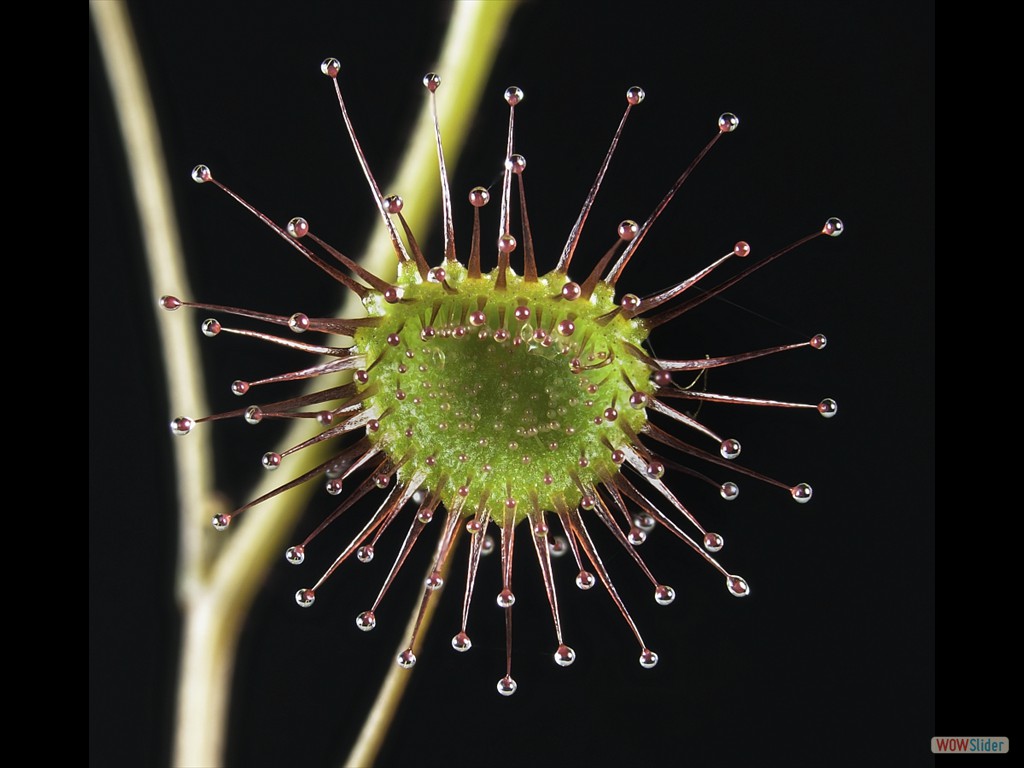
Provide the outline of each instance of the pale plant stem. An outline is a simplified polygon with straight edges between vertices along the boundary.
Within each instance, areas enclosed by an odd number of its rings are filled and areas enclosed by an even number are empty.
[[[120,1],[90,0],[90,10],[102,55],[126,154],[148,271],[155,291],[172,289],[188,297],[191,292],[185,267],[158,127],[125,3]],[[179,567],[176,586],[179,599],[184,600],[204,579],[205,550],[216,532],[195,524],[209,513],[213,498],[212,443],[208,430],[197,430],[186,439],[172,441],[179,508],[190,512],[179,516]],[[157,309],[158,342],[164,358],[169,401],[179,415],[208,413],[201,363],[193,326]]]
[[[411,678],[412,670],[404,669],[395,663],[390,667],[364,723],[359,735],[344,764],[345,768],[366,768],[374,764]],[[427,634],[427,630],[436,611],[441,594],[433,594],[428,602],[421,621],[414,652],[419,650]],[[420,605],[418,600],[414,605],[395,655],[405,650],[415,628]],[[448,557],[442,566],[440,573],[446,582],[453,558]],[[432,573],[433,565],[432,561],[426,575]]]
[[[203,429],[174,444],[180,518],[178,597],[183,617],[182,640],[173,766],[214,766],[222,764],[232,670],[240,628],[273,558],[279,557],[312,488],[308,483],[264,503],[226,537],[218,538],[209,523],[214,503],[212,449]],[[125,4],[112,0],[91,0],[90,8],[104,59],[128,159],[154,294],[171,289],[190,297],[157,125]],[[455,5],[436,69],[445,80],[437,102],[448,164],[454,167],[515,2],[500,0],[459,0]],[[184,414],[208,414],[195,335],[160,309],[157,317],[172,412]],[[396,179],[387,186],[411,200],[434,201],[411,209],[406,217],[414,231],[424,231],[436,210],[438,177],[431,112],[424,105],[406,149]],[[409,672],[401,679],[387,682],[369,714],[354,765],[371,765],[394,715]],[[361,263],[384,277],[394,274],[394,252],[382,231],[371,242]],[[311,436],[312,424],[296,420],[282,442],[291,446]],[[302,452],[309,466],[327,459],[327,446],[322,444]],[[359,315],[363,308],[350,296],[338,317]],[[252,492],[252,497],[264,494],[281,482],[267,477]],[[423,638],[433,610],[434,599],[419,633]]]

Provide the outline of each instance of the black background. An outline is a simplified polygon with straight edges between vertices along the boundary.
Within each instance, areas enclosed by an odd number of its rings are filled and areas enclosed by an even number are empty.
[[[495,183],[501,168],[508,112],[501,92],[516,83],[527,95],[517,114],[517,151],[524,153],[531,224],[542,267],[553,265],[620,118],[625,87],[639,83],[648,95],[627,126],[577,256],[577,271],[589,268],[609,244],[620,218],[643,219],[712,134],[721,111],[735,111],[742,123],[702,163],[645,242],[619,286],[642,295],[685,277],[745,238],[759,256],[813,231],[834,214],[847,224],[842,238],[816,240],[653,336],[662,357],[728,353],[828,334],[827,351],[804,350],[716,373],[711,390],[809,402],[831,395],[841,407],[831,422],[803,412],[709,406],[701,419],[744,443],[743,463],[787,482],[812,482],[814,501],[798,507],[784,492],[740,479],[741,498],[727,506],[705,487],[680,478],[672,485],[705,524],[727,537],[721,560],[751,583],[750,599],[731,599],[717,575],[662,530],[641,550],[656,574],[680,593],[671,608],[655,606],[647,582],[609,537],[597,541],[633,616],[662,660],[653,672],[639,668],[635,642],[607,595],[571,588],[572,568],[558,562],[565,631],[579,658],[568,670],[555,667],[550,617],[532,553],[517,557],[514,668],[520,691],[509,700],[496,695],[504,654],[497,557],[484,561],[471,617],[472,653],[457,655],[447,646],[460,612],[464,546],[379,765],[672,764],[927,765],[932,735],[1007,731],[978,698],[954,700],[949,714],[936,721],[934,422],[934,20],[932,4],[750,3],[530,3],[515,15],[452,183],[459,248],[468,249],[470,186]],[[189,170],[200,161],[278,222],[301,213],[333,245],[355,255],[377,218],[319,63],[328,54],[341,58],[343,90],[365,152],[383,187],[397,161],[447,22],[448,3],[178,4],[130,3],[158,112],[196,300],[282,312],[330,313],[339,300],[335,286],[226,197],[190,181]],[[90,421],[90,517],[90,754],[93,765],[168,765],[179,625],[171,593],[176,529],[166,404],[152,309],[156,296],[177,288],[147,283],[125,166],[98,57],[90,42]],[[340,765],[389,664],[423,572],[428,546],[403,571],[369,635],[356,631],[352,618],[372,602],[389,561],[383,554],[367,572],[343,567],[309,612],[297,609],[292,598],[345,542],[341,530],[299,572],[281,560],[262,587],[240,641],[227,759],[237,766]],[[294,369],[307,360],[223,338],[201,343],[213,409],[235,407],[230,380]],[[219,487],[235,503],[243,502],[273,435],[226,423],[215,427]],[[332,505],[319,494],[293,537],[298,541]],[[439,259],[437,233],[419,235],[430,259]]]

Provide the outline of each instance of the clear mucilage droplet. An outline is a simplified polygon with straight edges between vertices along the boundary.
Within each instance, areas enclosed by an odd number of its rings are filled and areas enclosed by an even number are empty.
[[[704,536],[703,543],[705,548],[710,552],[718,552],[724,547],[724,539],[720,534],[709,532]]]
[[[556,650],[554,657],[555,662],[560,666],[565,667],[570,665],[575,661],[576,655],[575,651],[570,647],[564,644],[560,644]]]
[[[730,460],[737,458],[741,452],[741,446],[738,440],[734,439],[723,440],[720,446],[720,452],[723,457]]]
[[[507,675],[498,681],[496,688],[499,693],[504,696],[510,696],[514,694],[517,688],[517,682],[509,675]]]
[[[183,436],[190,433],[194,425],[194,421],[187,417],[177,417],[171,423],[171,432],[176,436]]]
[[[801,483],[789,489],[793,498],[799,503],[806,503],[811,499],[813,492],[812,487],[806,483]]]
[[[737,597],[744,597],[749,595],[750,590],[748,584],[743,578],[731,574],[727,579],[727,587],[730,593]]]
[[[415,664],[417,659],[411,648],[409,648],[402,651],[397,657],[397,662],[399,666],[405,669],[411,669]]]

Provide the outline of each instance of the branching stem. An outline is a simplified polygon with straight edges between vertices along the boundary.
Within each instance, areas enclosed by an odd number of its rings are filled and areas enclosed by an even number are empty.
[[[202,429],[173,443],[180,520],[177,594],[183,622],[173,766],[214,766],[223,764],[229,694],[239,631],[273,558],[282,556],[284,544],[307,500],[310,484],[271,499],[227,537],[215,533],[209,521],[217,510],[209,430]],[[157,122],[125,2],[110,0],[90,0],[90,11],[104,60],[128,162],[154,297],[170,290],[191,297],[182,254]],[[459,0],[453,7],[449,28],[436,69],[444,78],[443,98],[438,99],[439,120],[444,129],[446,157],[453,166],[463,145],[473,115],[516,2],[512,0]],[[157,322],[172,414],[200,415],[209,412],[194,330],[159,308]],[[416,205],[407,220],[415,231],[426,231],[438,202],[433,120],[425,101],[396,177],[388,186],[401,191],[406,198],[436,203]],[[398,670],[405,680],[386,680],[348,765],[370,766],[390,725],[410,671]],[[394,252],[384,231],[370,241],[361,264],[380,276],[394,272]],[[312,436],[313,420],[297,420],[282,442],[293,445]],[[326,446],[305,452],[310,465],[327,459]],[[251,495],[257,497],[278,483],[268,477]],[[362,310],[358,305],[341,308],[338,317],[350,317]],[[421,624],[420,637],[425,637],[429,614]]]

